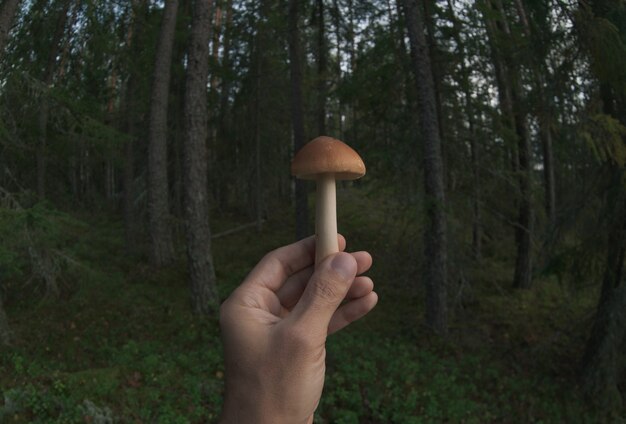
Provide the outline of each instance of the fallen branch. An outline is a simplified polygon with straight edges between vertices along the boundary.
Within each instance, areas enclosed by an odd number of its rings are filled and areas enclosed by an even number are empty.
[[[248,228],[253,227],[257,225],[257,221],[254,222],[242,225],[238,227],[228,230],[212,235],[212,239],[214,239],[225,236],[242,231]],[[262,219],[261,224],[265,222],[266,221]]]

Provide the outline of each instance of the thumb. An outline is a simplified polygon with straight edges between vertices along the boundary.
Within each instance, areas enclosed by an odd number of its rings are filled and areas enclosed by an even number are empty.
[[[345,297],[356,276],[357,270],[357,262],[351,254],[340,252],[328,257],[318,265],[298,303],[292,311],[291,317],[317,334],[322,333],[326,335],[331,318]]]

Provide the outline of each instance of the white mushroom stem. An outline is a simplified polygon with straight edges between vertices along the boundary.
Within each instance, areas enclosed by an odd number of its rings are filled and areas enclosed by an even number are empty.
[[[316,206],[316,258],[315,263],[318,264],[325,258],[330,255],[339,251],[337,235],[336,200],[336,190],[335,175],[331,173],[327,173],[318,175],[316,181],[317,185]]]

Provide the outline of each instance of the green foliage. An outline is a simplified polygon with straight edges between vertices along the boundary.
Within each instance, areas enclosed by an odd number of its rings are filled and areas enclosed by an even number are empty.
[[[454,320],[451,338],[445,342],[433,338],[416,324],[421,298],[397,270],[400,265],[388,251],[402,251],[411,237],[391,247],[385,241],[389,233],[377,234],[360,211],[372,203],[360,190],[340,190],[342,232],[349,238],[351,249],[368,248],[374,254],[375,266],[371,273],[382,301],[372,315],[329,339],[327,380],[315,422],[323,423],[556,422],[593,422],[573,385],[570,367],[563,366],[576,357],[582,329],[553,343],[555,329],[570,328],[593,304],[573,297],[555,281],[544,280],[537,290],[521,293],[498,293],[491,280],[503,278],[495,263],[470,276],[478,303],[470,304]],[[76,282],[76,292],[63,303],[45,303],[34,312],[28,305],[13,306],[8,313],[16,319],[16,346],[0,358],[0,386],[5,402],[0,407],[1,418],[9,423],[84,422],[85,418],[93,420],[188,423],[216,422],[222,405],[224,372],[221,344],[216,323],[197,320],[190,314],[182,265],[155,273],[133,258],[118,255],[122,240],[119,225],[100,219],[89,219],[89,238],[83,243],[67,241],[75,258],[88,266],[91,271]],[[217,239],[214,245],[222,298],[227,296],[265,252],[290,240],[290,230],[283,216],[267,223],[260,237],[252,230]],[[236,219],[222,214],[216,230],[235,227]],[[371,211],[385,216],[389,210]],[[83,238],[79,231],[68,237]],[[418,231],[409,225],[409,234]]]
[[[609,115],[605,114],[595,114],[587,119],[584,123],[581,132],[581,136],[592,151],[596,159],[601,162],[611,162],[616,164],[621,167],[626,166],[626,128],[620,121]]]
[[[38,284],[42,282],[49,283],[63,272],[69,273],[67,268],[75,265],[75,261],[68,255],[68,251],[76,240],[76,234],[87,230],[85,224],[62,212],[51,208],[49,204],[37,203],[31,207],[23,208],[16,203],[10,208],[0,206],[0,239],[4,240],[0,247],[0,273],[7,289],[16,284],[34,280]]]
[[[365,333],[355,332],[331,339],[329,346],[329,366],[326,388],[318,414],[322,422],[359,423],[364,422],[417,423],[461,422],[477,423],[486,422],[581,422],[584,416],[577,416],[568,411],[563,405],[576,401],[575,393],[559,400],[561,387],[538,376],[534,377],[508,372],[485,351],[477,355],[467,353],[462,356],[451,356],[447,348],[420,348],[401,339],[372,337]]]
[[[364,181],[339,187],[339,230],[348,237],[350,250],[369,249],[376,260],[371,272],[382,300],[371,318],[329,341],[329,378],[316,423],[400,422],[594,422],[577,395],[573,377],[604,265],[603,195],[596,180],[607,162],[625,166],[623,108],[626,83],[624,8],[619,1],[562,2],[502,1],[502,13],[479,2],[430,2],[427,16],[444,143],[450,272],[451,334],[446,342],[434,341],[417,325],[423,309],[422,238],[424,227],[419,128],[403,18],[390,1],[327,2],[326,43],[328,49],[326,121],[328,132],[353,144],[366,160],[368,175]],[[146,129],[155,48],[162,14],[162,2],[74,2],[38,0],[24,3],[0,67],[0,282],[17,339],[14,347],[0,355],[1,422],[215,422],[222,401],[223,377],[220,343],[215,322],[200,322],[189,315],[183,258],[170,269],[153,272],[141,260],[146,236],[140,233],[137,255],[127,255],[121,223],[94,206],[119,211],[123,165],[134,170],[134,218],[141,223],[145,219]],[[263,208],[271,215],[262,233],[244,232],[213,241],[220,296],[225,298],[266,251],[292,240],[288,163],[291,155],[290,82],[287,61],[285,8],[253,0],[235,1],[230,25],[224,12],[216,57],[211,57],[210,118],[210,179],[214,203],[219,203],[211,222],[217,232],[244,224],[256,201],[256,139],[260,147]],[[514,243],[517,133],[502,122],[492,59],[484,20],[498,21],[494,44],[517,68],[523,98],[514,99],[525,112],[534,144],[533,204],[540,230],[546,221],[540,210],[540,113],[550,114],[558,185],[559,223],[548,230],[556,234],[545,264],[537,260],[537,288],[525,293],[509,293]],[[182,109],[190,12],[181,2],[176,36],[168,122],[172,198],[179,199],[181,175]],[[314,9],[307,3],[301,21],[306,132],[315,137],[318,79]],[[41,147],[39,120],[43,104],[48,106],[46,153],[51,203],[39,203],[31,193],[38,177],[33,158]],[[469,260],[474,189],[479,182],[484,261]],[[617,113],[611,117],[594,109],[598,82],[612,86]],[[532,35],[525,35],[517,5],[526,6]],[[474,176],[470,145],[477,140],[479,172]],[[60,296],[58,303],[37,301],[56,286]],[[133,163],[126,163],[121,151],[135,139]],[[68,16],[57,46],[52,41],[69,3]],[[543,235],[538,229],[533,241],[539,251]],[[112,186],[112,196],[101,195],[106,182]],[[546,98],[546,111],[532,104]],[[542,79],[531,69],[537,62]],[[22,195],[5,196],[7,188]],[[95,216],[76,217],[97,209]]]
[[[612,9],[614,16],[603,16],[604,13],[594,13],[603,8],[598,1],[596,7],[597,11],[585,4],[576,11],[576,22],[581,33],[580,39],[585,45],[591,57],[594,74],[602,81],[611,83],[622,95],[626,94],[626,51],[626,44],[620,26],[626,25],[626,12],[618,6]]]

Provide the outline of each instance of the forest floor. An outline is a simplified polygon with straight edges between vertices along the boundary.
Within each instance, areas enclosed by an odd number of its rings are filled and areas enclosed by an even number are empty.
[[[356,188],[339,190],[339,229],[348,239],[348,250],[369,250],[375,261],[370,273],[381,301],[369,316],[329,339],[327,382],[315,423],[531,423],[598,422],[582,401],[575,377],[596,301],[594,288],[573,291],[553,278],[538,278],[530,291],[510,290],[511,262],[496,248],[478,264],[451,254],[450,333],[445,340],[431,335],[423,325],[423,285],[420,279],[420,229],[403,206],[368,198]],[[183,251],[178,251],[180,260],[170,268],[154,273],[143,258],[126,254],[121,223],[99,215],[71,217],[82,224],[69,226],[62,251],[67,260],[58,279],[62,293],[58,300],[44,299],[30,282],[21,295],[8,296],[7,311],[14,336],[14,346],[0,352],[0,422],[79,423],[194,423],[215,422],[220,411],[223,388],[223,364],[217,321],[195,319],[190,313]],[[213,245],[220,295],[225,298],[267,251],[289,242],[292,237],[291,218],[286,214],[269,217],[260,234],[253,228],[216,239]],[[244,218],[214,213],[212,224],[215,234],[246,222]]]

